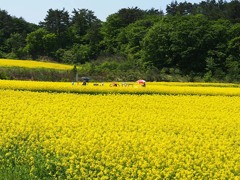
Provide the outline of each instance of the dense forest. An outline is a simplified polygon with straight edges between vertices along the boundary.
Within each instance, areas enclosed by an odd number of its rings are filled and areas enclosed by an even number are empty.
[[[60,10],[49,9],[44,20],[37,25],[27,22],[22,18],[17,18],[9,15],[7,11],[0,9],[0,58],[19,59],[32,59],[58,62],[75,65],[80,65],[79,74],[91,76],[98,80],[120,80],[131,81],[137,78],[144,78],[149,81],[207,81],[230,82],[240,82],[240,0],[224,1],[207,0],[199,3],[181,2],[174,1],[166,7],[166,12],[157,9],[143,10],[137,7],[125,8],[121,9],[117,12],[108,16],[104,23],[96,17],[93,11],[86,9],[75,9],[70,13],[64,9]]]

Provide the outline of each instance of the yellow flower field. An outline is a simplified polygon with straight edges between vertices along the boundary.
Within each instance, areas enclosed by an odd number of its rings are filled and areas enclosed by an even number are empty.
[[[132,84],[132,86],[125,87],[121,85],[121,82],[119,82],[120,87],[112,87],[108,86],[112,83],[106,82],[102,87],[100,82],[98,87],[93,85],[96,83],[91,82],[86,86],[82,86],[81,83],[74,83],[74,85],[70,82],[51,82],[29,81],[5,80],[0,80],[0,89],[26,90],[34,91],[59,92],[83,93],[94,94],[100,94],[98,93],[107,94],[115,93],[128,94],[163,94],[180,95],[178,94],[187,95],[209,95],[214,96],[218,95],[227,96],[240,96],[240,85],[236,84],[230,84],[224,83],[226,84],[214,83],[177,83],[155,82],[147,82],[147,87],[142,87],[135,82],[131,82],[127,84]]]
[[[240,179],[240,96],[174,95],[164,95],[154,94],[150,95],[112,94],[101,94],[97,95],[62,93],[37,92],[10,90],[6,88],[0,90],[0,175],[4,179],[139,179]],[[150,89],[152,85],[147,85],[146,89]],[[0,85],[5,84],[1,80]],[[68,88],[75,88],[74,85]],[[54,87],[59,86],[54,83]]]
[[[14,66],[18,67],[35,68],[45,68],[54,69],[65,70],[69,70],[73,68],[73,66],[57,63],[43,62],[39,61],[25,60],[20,60],[4,59],[0,59],[0,66],[8,67],[12,67]]]

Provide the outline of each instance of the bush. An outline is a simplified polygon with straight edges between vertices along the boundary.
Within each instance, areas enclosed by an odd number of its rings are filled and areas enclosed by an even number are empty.
[[[28,80],[47,81],[69,81],[71,77],[71,72],[67,70],[45,69],[47,68],[32,68],[14,67],[0,67],[0,79],[5,79],[24,80]]]
[[[1,70],[0,73],[0,79],[9,79],[6,73],[6,72]]]

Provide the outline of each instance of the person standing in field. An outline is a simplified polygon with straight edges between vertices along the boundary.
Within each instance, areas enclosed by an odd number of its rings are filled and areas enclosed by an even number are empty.
[[[82,85],[86,86],[86,84],[87,84],[85,80],[84,80],[82,84]]]

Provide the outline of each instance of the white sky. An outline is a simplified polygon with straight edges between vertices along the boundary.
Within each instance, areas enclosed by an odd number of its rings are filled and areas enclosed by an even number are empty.
[[[47,14],[47,11],[51,8],[55,10],[56,9],[62,10],[63,8],[71,14],[73,9],[87,9],[93,11],[95,16],[101,20],[105,21],[107,17],[111,14],[118,12],[119,9],[126,8],[137,7],[141,9],[145,10],[153,8],[158,9],[165,11],[167,5],[173,1],[171,0],[117,0],[113,1],[109,0],[0,0],[0,10],[6,10],[11,16],[20,17],[24,18],[26,21],[37,24],[41,21],[43,21]],[[198,3],[202,0],[189,0],[186,2]],[[186,0],[179,0],[176,2],[183,2]]]

